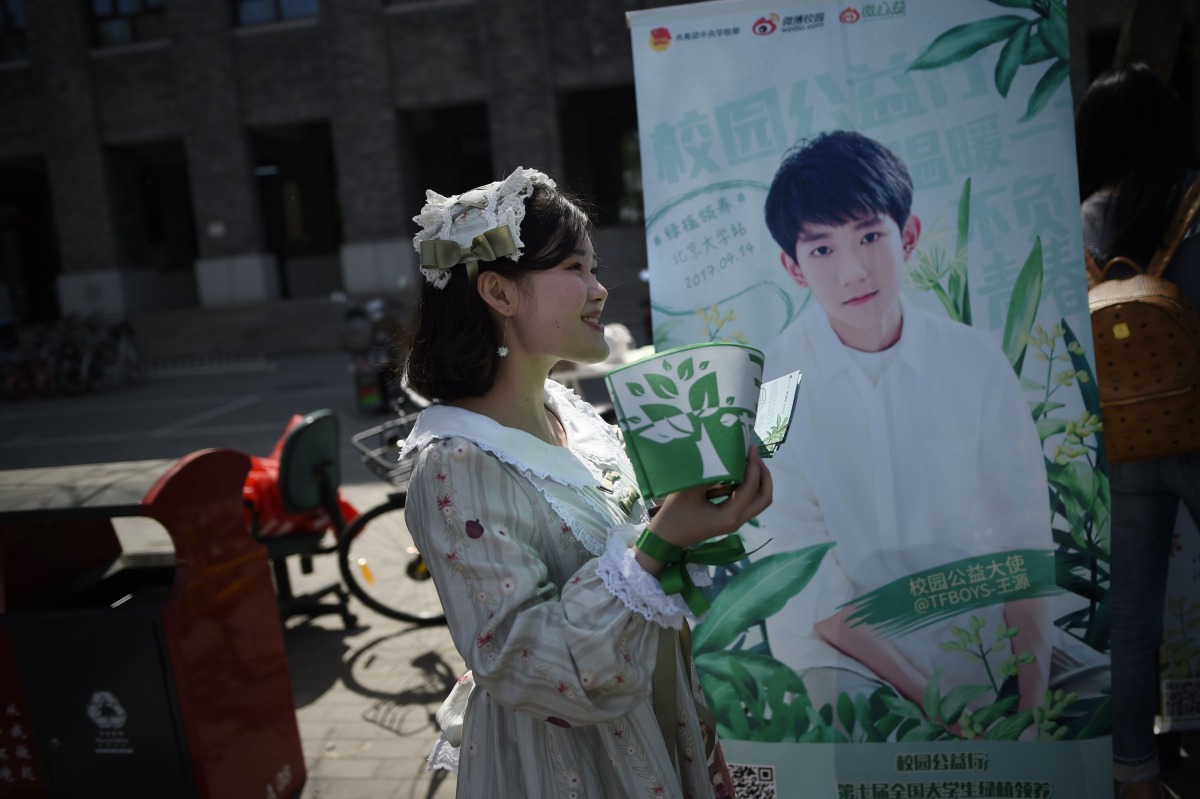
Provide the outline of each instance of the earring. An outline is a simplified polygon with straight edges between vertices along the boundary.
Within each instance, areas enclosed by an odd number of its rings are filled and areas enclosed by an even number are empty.
[[[509,319],[505,316],[504,323],[504,329],[502,337],[502,342],[501,346],[497,348],[497,355],[501,358],[506,358],[509,354],[509,350],[506,345],[508,324]]]

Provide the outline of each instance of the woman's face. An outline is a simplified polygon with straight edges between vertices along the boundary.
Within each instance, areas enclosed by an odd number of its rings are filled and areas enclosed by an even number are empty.
[[[578,363],[592,363],[605,359],[609,352],[600,315],[609,291],[597,279],[597,263],[590,238],[585,237],[577,249],[564,260],[551,268],[527,273],[519,285],[520,299],[516,313],[509,323],[508,346],[528,356],[545,358],[550,361],[547,368],[562,359]]]

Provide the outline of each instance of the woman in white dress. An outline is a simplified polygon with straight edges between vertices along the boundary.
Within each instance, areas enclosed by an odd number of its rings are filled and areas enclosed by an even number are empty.
[[[421,413],[401,455],[417,452],[405,519],[433,575],[456,647],[470,668],[438,715],[443,734],[430,757],[431,766],[458,769],[458,797],[732,797],[728,777],[688,654],[688,608],[677,594],[665,594],[656,576],[687,547],[736,530],[771,503],[771,477],[752,447],[744,482],[720,505],[708,501],[703,488],[672,494],[650,520],[616,429],[605,423],[590,405],[547,377],[557,361],[597,362],[608,355],[601,315],[608,291],[599,282],[587,215],[541,172],[519,168],[504,180],[451,198],[428,192],[415,241],[426,279],[405,367],[408,384],[437,403]]]

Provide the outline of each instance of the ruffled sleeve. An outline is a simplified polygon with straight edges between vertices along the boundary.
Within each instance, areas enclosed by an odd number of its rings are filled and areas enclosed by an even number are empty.
[[[531,481],[466,439],[452,438],[431,443],[421,451],[410,485],[405,519],[438,587],[453,640],[478,684],[500,704],[563,725],[581,725],[620,718],[648,697],[660,625],[677,627],[683,618],[683,602],[664,595],[657,581],[631,560],[634,529],[620,526],[609,533],[607,551],[599,558],[589,556],[554,515]],[[553,572],[570,575],[557,586],[550,577]]]

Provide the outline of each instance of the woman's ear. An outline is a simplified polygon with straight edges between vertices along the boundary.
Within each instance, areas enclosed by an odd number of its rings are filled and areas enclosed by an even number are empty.
[[[480,273],[476,280],[476,289],[481,297],[491,308],[502,316],[507,317],[515,315],[518,298],[518,292],[516,282],[493,271],[487,271]]]

